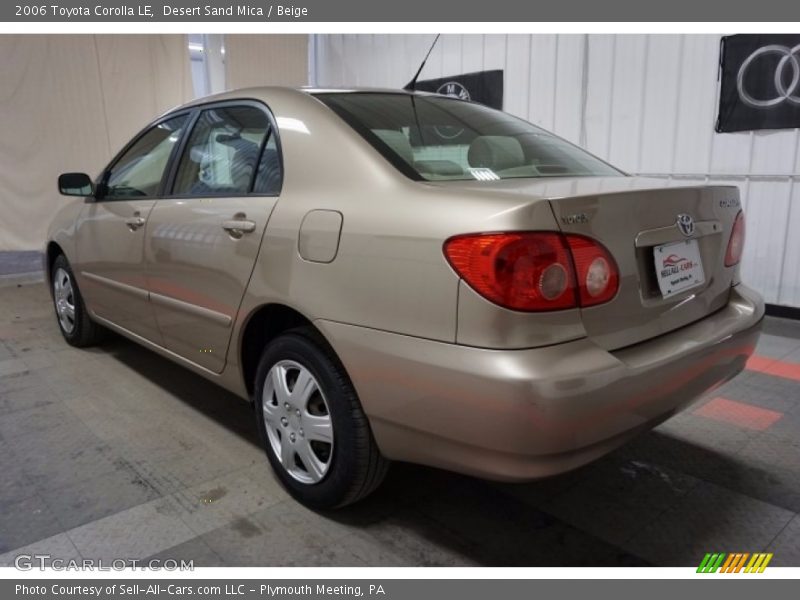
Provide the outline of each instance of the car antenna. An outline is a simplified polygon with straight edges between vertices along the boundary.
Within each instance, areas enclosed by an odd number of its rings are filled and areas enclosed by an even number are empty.
[[[415,91],[416,82],[427,61],[441,34],[437,34],[433,42],[421,64],[418,70],[412,79],[403,89],[407,91]]]

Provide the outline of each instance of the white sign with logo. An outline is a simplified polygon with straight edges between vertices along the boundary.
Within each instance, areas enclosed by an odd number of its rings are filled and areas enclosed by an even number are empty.
[[[698,241],[693,239],[654,247],[654,258],[656,277],[663,297],[670,297],[690,288],[701,285],[706,282],[701,259]]]

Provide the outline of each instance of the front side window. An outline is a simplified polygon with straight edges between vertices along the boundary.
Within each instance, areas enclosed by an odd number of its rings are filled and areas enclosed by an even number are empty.
[[[130,198],[135,199],[153,197],[157,195],[166,166],[173,148],[179,139],[188,119],[188,115],[181,115],[162,122],[153,127],[138,138],[133,144],[115,163],[105,175],[105,189],[104,198]]]
[[[179,196],[221,196],[246,194],[252,191],[264,142],[270,128],[268,117],[262,110],[248,106],[235,107],[223,107],[204,110],[194,127],[180,161],[172,193]]]
[[[427,180],[469,180],[488,181],[513,178],[596,176],[618,176],[622,173],[577,147],[527,122],[500,111],[476,104],[445,97],[390,93],[329,93],[316,95],[402,171],[414,179]]]

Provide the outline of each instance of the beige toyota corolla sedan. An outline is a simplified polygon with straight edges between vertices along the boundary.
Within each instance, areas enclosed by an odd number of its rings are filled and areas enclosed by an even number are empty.
[[[66,341],[80,347],[95,343],[106,328],[124,335],[251,401],[270,463],[290,494],[312,507],[334,507],[357,501],[379,485],[391,460],[410,461],[497,480],[529,481],[576,468],[610,451],[637,433],[648,430],[740,372],[756,343],[764,310],[761,298],[739,280],[739,265],[744,239],[744,220],[736,187],[703,185],[667,186],[664,181],[633,178],[548,132],[502,112],[453,98],[392,90],[332,90],[256,88],[201,99],[167,113],[141,131],[94,180],[75,172],[59,177],[60,192],[77,198],[60,209],[49,231],[46,259],[57,320]]]

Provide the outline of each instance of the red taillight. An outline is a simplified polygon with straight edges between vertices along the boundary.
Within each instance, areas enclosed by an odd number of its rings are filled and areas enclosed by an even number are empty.
[[[487,299],[506,308],[522,311],[538,311],[557,310],[597,304],[608,301],[615,295],[618,285],[618,275],[615,262],[603,247],[589,238],[552,232],[517,232],[509,233],[471,234],[456,236],[446,241],[444,247],[445,256],[456,271],[470,286]]]
[[[734,222],[726,252],[725,259],[725,266],[730,267],[739,263],[743,252],[745,239],[745,221],[743,212],[739,211]]]
[[[618,269],[613,258],[607,250],[597,242],[589,238],[577,235],[567,234],[566,238],[570,247],[575,266],[581,306],[586,307],[603,303],[608,301],[614,297],[618,291],[619,281]]]
[[[453,237],[445,242],[444,251],[447,258],[458,274],[475,290],[490,301],[507,308],[523,311],[557,310],[576,306],[575,286],[568,248],[561,234],[548,232],[522,233],[471,234]]]

